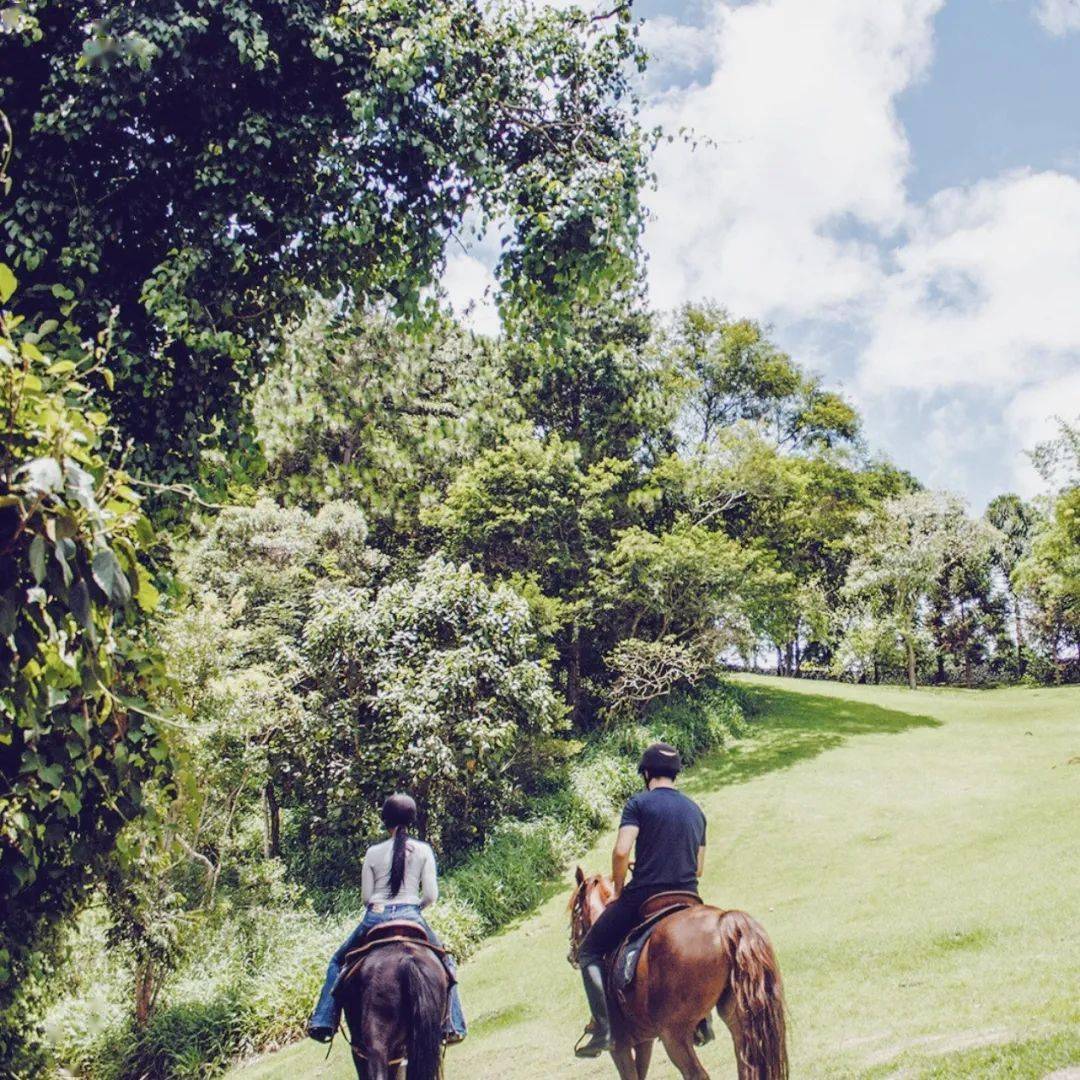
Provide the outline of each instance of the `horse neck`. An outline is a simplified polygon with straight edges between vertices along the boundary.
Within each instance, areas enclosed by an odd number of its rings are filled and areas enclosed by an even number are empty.
[[[599,875],[592,888],[588,890],[586,899],[587,907],[590,917],[590,923],[595,921],[598,916],[614,900],[614,886],[612,881],[604,875]]]

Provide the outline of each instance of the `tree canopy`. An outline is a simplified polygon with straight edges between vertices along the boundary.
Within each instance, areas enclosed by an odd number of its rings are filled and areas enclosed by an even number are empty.
[[[154,0],[136,5],[82,0],[27,0],[0,33],[0,104],[14,127],[13,197],[0,212],[0,253],[24,280],[28,318],[47,308],[48,287],[61,280],[100,319],[116,307],[114,415],[160,474],[191,473],[207,440],[251,446],[247,393],[268,356],[268,337],[303,312],[312,291],[358,306],[383,299],[401,313],[413,313],[438,274],[446,245],[474,216],[499,219],[507,233],[499,268],[507,317],[530,313],[556,329],[571,308],[633,275],[646,147],[626,78],[638,55],[625,8],[600,18],[519,3],[482,6],[463,0],[437,5],[391,0],[344,5],[328,0]]]

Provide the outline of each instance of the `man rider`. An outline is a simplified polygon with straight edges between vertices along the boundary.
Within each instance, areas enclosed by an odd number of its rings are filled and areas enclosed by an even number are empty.
[[[698,805],[675,788],[675,779],[683,766],[677,749],[665,743],[654,743],[645,750],[638,768],[646,788],[632,796],[625,805],[612,857],[612,874],[616,897],[597,919],[581,944],[579,959],[587,1000],[592,1013],[591,1038],[574,1052],[580,1057],[596,1057],[612,1046],[605,988],[604,959],[638,923],[641,904],[655,894],[672,890],[697,892],[698,880],[703,871],[707,820]],[[633,879],[626,885],[631,850],[636,851]]]

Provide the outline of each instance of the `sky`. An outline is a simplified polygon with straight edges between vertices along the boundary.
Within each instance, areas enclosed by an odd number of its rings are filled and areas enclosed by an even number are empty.
[[[1054,416],[1080,417],[1080,0],[637,0],[641,40],[652,57],[642,87],[646,123],[700,135],[695,148],[682,139],[660,145],[655,158],[656,187],[645,194],[651,216],[644,237],[651,303],[660,310],[703,299],[717,300],[735,317],[753,317],[770,325],[778,345],[852,399],[864,416],[866,441],[928,485],[962,494],[977,513],[1002,490],[1034,495],[1042,485],[1023,452],[1053,432]],[[491,246],[451,253],[444,280],[451,301],[483,332],[498,327],[491,301]]]

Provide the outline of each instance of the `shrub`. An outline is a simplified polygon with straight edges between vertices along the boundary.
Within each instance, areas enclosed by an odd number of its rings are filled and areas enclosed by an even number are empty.
[[[372,822],[361,815],[393,790],[411,790],[422,809],[421,827],[438,848],[451,857],[473,846],[519,798],[515,760],[528,756],[530,743],[547,738],[561,723],[565,711],[538,656],[540,648],[525,601],[508,586],[491,586],[473,570],[433,557],[422,565],[414,579],[398,581],[381,589],[372,601],[360,590],[325,592],[305,636],[305,654],[320,695],[320,724],[333,734],[306,763],[306,775],[294,781],[297,814],[313,837],[325,833],[348,836],[358,848],[370,838]]]

